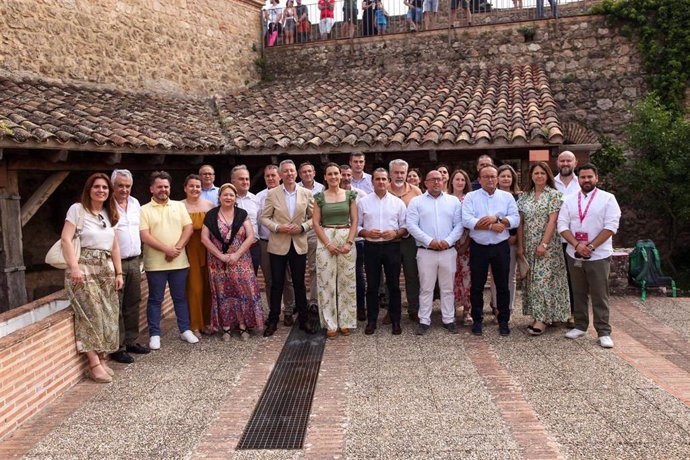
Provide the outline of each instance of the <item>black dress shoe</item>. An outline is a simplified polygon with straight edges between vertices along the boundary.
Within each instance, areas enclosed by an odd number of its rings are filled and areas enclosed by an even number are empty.
[[[409,314],[409,319],[414,322],[416,323],[420,321],[419,320],[418,313],[414,312],[410,313]]]
[[[308,334],[314,334],[316,331],[307,323],[302,323],[299,325],[299,329],[307,333]]]
[[[395,335],[399,335],[402,333],[402,329],[401,328],[400,323],[395,323],[395,321],[392,325],[392,334]]]
[[[142,345],[138,343],[134,343],[136,344],[126,346],[126,350],[128,353],[143,354],[147,354],[151,351],[149,347],[147,346]]]
[[[360,321],[366,321],[367,319],[366,313],[361,312],[358,312],[357,315],[357,320]]]
[[[277,329],[277,325],[275,324],[268,324],[265,328],[263,335],[265,337],[269,337],[273,335],[276,331]]]
[[[365,328],[365,333],[366,335],[370,335],[374,334],[376,327],[376,325],[374,324],[369,323]]]
[[[126,364],[130,364],[134,362],[134,360],[127,352],[123,350],[118,351],[109,355],[111,360],[121,363]]]
[[[283,319],[284,325],[284,326],[289,327],[293,325],[294,324],[294,320],[292,315],[284,315],[284,321]]]

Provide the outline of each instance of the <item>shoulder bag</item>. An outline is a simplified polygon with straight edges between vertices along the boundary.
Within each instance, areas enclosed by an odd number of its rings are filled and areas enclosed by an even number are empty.
[[[61,239],[60,239],[52,245],[45,257],[45,262],[55,268],[64,270],[68,268],[62,249]],[[81,246],[80,237],[84,224],[84,211],[83,206],[80,205],[78,209],[78,217],[75,234],[74,234],[72,242],[77,260],[79,259],[81,251]]]

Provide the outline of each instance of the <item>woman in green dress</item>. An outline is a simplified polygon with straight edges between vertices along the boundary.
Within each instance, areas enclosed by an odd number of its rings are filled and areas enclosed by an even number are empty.
[[[523,288],[523,314],[533,317],[534,322],[527,328],[530,335],[541,335],[549,323],[560,321],[566,321],[570,313],[566,268],[559,236],[556,229],[558,215],[562,202],[562,194],[556,190],[553,175],[547,163],[539,162],[530,166],[528,183],[523,194],[517,202],[521,217],[521,222],[518,229],[517,256],[524,255],[529,263],[530,273],[528,281]]]

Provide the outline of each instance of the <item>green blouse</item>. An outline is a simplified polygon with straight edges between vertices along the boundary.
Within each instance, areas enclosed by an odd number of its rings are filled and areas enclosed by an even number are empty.
[[[357,192],[350,190],[346,190],[346,199],[343,201],[331,203],[327,203],[325,200],[324,192],[320,192],[314,196],[315,203],[321,208],[321,226],[342,226],[350,224],[350,204],[355,201],[357,197]]]

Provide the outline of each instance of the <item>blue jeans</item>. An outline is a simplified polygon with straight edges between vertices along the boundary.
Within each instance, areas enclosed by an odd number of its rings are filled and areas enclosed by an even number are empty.
[[[149,331],[149,336],[160,336],[161,308],[167,282],[173,303],[178,326],[180,333],[190,329],[188,302],[186,298],[186,284],[188,273],[188,268],[183,269],[146,272],[149,292],[147,304],[147,316]]]
[[[544,0],[537,0],[536,5],[537,18],[544,18]],[[558,18],[557,0],[548,0],[551,7],[552,15],[553,18]]]

